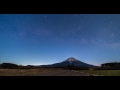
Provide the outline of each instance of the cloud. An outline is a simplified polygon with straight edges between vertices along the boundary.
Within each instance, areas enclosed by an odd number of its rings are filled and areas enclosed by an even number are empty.
[[[95,40],[85,41],[84,39],[81,41],[86,42],[87,42],[91,44],[92,45],[101,47],[112,48],[120,48],[120,42],[114,42],[110,41],[112,42],[108,41],[105,41],[101,39],[99,40]]]
[[[86,44],[88,41],[86,39],[82,38],[80,42],[84,44]]]
[[[115,43],[107,44],[108,47],[113,48],[120,48],[120,42]]]

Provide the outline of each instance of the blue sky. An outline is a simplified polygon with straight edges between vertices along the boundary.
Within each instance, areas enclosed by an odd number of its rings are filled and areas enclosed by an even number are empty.
[[[0,63],[7,62],[9,62],[19,64],[26,65],[30,64],[35,65],[50,64],[60,62],[65,60],[70,57],[73,57],[88,64],[99,65],[103,63],[110,62],[120,62],[120,14],[0,14]]]

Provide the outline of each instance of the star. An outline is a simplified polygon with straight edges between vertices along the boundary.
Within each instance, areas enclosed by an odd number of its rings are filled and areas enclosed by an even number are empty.
[[[14,61],[20,63],[25,62],[22,64],[26,63],[30,63],[30,61],[33,63],[39,62],[39,64],[43,62],[43,61],[47,63],[49,62],[53,63],[57,61],[55,60],[61,61],[62,59],[66,59],[66,57],[73,56],[74,56],[81,60],[86,61],[86,62],[95,64],[95,62],[99,63],[99,64],[116,59],[120,61],[119,52],[120,54],[120,15],[114,14],[102,14],[104,15],[98,14],[47,14],[1,14],[0,17],[0,55],[3,56],[5,55],[7,57],[2,57],[1,62],[5,60],[8,60],[8,62]],[[108,60],[106,61],[106,56]]]

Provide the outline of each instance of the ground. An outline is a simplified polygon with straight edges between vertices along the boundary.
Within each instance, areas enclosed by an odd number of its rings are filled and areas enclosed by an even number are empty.
[[[76,70],[78,71],[74,70],[66,70],[55,68],[51,68],[49,69],[45,68],[41,68],[39,69],[0,69],[0,76],[120,76],[120,70]]]
[[[81,72],[73,70],[69,70],[57,69],[53,69],[55,68],[49,69],[42,68],[40,69],[0,69],[0,76],[88,76],[90,75],[82,72]]]

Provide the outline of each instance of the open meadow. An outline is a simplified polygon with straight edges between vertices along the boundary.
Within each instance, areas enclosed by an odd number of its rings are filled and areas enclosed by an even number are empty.
[[[81,72],[88,73],[92,75],[101,76],[101,75],[104,76],[120,76],[120,70],[78,70]]]
[[[39,69],[0,69],[0,76],[25,76],[34,75],[46,73],[51,72],[59,71],[61,69],[56,69],[52,68],[48,69],[49,68],[41,68]]]
[[[60,76],[72,76],[70,75],[75,76],[76,76],[77,73],[75,73],[76,71],[80,73],[83,73],[82,77],[83,76],[87,74],[89,74],[91,76],[120,76],[120,70],[65,70],[58,68],[41,68],[39,69],[0,69],[0,76],[35,76],[33,75],[38,76],[36,75],[41,76],[41,75],[45,76],[43,75],[47,76],[45,75],[50,76],[48,75],[53,76],[57,76],[55,75]],[[80,76],[82,75],[77,75]]]

